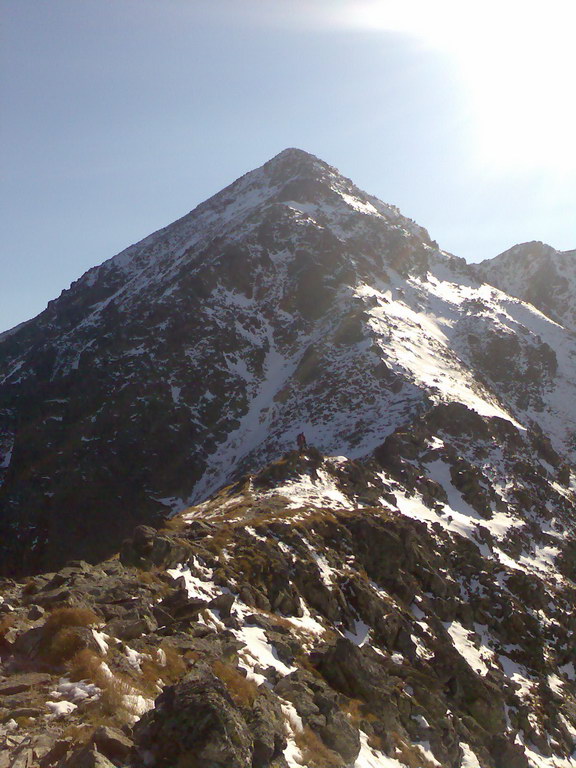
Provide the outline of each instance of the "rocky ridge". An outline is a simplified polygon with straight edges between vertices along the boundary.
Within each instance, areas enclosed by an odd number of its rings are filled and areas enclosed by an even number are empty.
[[[486,284],[477,269],[440,250],[421,226],[361,190],[327,164],[300,150],[286,150],[180,219],[82,276],[37,318],[0,336],[0,568],[7,574],[40,572],[63,566],[70,554],[95,562],[109,556],[138,523],[157,525],[165,516],[200,501],[241,474],[259,468],[290,449],[302,428],[324,454],[366,459],[395,430],[431,404],[459,403],[486,417],[499,417],[522,429],[540,428],[567,461],[573,461],[576,427],[574,414],[576,341],[572,333],[528,303]]]
[[[87,273],[36,319],[0,336],[0,658],[0,768],[208,768],[568,768],[576,765],[575,581],[575,344],[571,323],[571,255],[530,243],[477,267],[441,251],[425,230],[306,152],[288,149],[176,222]],[[311,444],[303,453],[290,450],[302,429]],[[540,278],[543,263],[558,271],[548,287]],[[549,287],[563,290],[560,304]]]
[[[546,315],[572,331],[576,330],[575,288],[576,284],[576,250],[561,252],[542,242],[530,242],[517,245],[492,259],[488,259],[477,266],[478,274],[487,281],[509,294],[519,298],[535,306]]]
[[[525,431],[500,418],[482,416],[459,404],[439,404],[422,413],[407,427],[399,427],[364,461],[325,456],[312,446],[303,456],[294,451],[177,516],[160,531],[140,525],[123,544],[119,557],[93,566],[81,561],[22,582],[3,580],[0,669],[2,768],[36,765],[66,768],[152,765],[251,768],[415,768],[565,768],[576,765],[576,680],[573,636],[575,499],[572,473],[538,427]]]

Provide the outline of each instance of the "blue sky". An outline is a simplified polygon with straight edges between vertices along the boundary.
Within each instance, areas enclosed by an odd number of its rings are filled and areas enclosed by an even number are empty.
[[[2,241],[0,256],[0,331],[34,316],[84,271],[181,216],[228,183],[291,145],[302,148],[333,164],[360,186],[424,225],[443,248],[473,261],[491,257],[520,241],[543,240],[560,249],[576,248],[576,163],[574,150],[573,45],[563,45],[564,33],[574,28],[568,2],[550,0],[543,18],[537,4],[486,0],[479,12],[463,16],[459,9],[481,6],[438,0],[433,18],[422,0],[405,0],[401,11],[386,0],[27,0],[0,0],[0,122]]]

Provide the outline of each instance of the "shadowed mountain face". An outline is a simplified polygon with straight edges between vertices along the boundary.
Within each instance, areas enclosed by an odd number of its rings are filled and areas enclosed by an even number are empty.
[[[519,430],[540,430],[567,461],[571,459],[574,435],[574,338],[562,326],[524,302],[484,283],[487,273],[439,250],[426,231],[395,209],[362,192],[330,166],[303,151],[290,149],[240,179],[184,217],[85,274],[36,318],[0,336],[0,561],[9,573],[55,568],[73,556],[94,560],[112,553],[137,522],[151,522],[202,499],[243,472],[257,468],[292,447],[300,430],[326,454],[368,458],[396,428],[439,404],[456,402],[488,419],[503,419]]]

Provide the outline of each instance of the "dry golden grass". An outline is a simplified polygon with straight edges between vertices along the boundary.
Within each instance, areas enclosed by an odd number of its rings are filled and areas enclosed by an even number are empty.
[[[140,688],[137,683],[121,673],[116,672],[111,675],[102,662],[101,658],[93,651],[89,649],[82,649],[68,663],[68,676],[72,681],[87,680],[98,686],[102,690],[99,698],[90,704],[86,709],[84,714],[86,721],[92,725],[107,724],[114,724],[121,726],[131,721],[132,715],[126,697],[141,694],[145,695],[149,693]]]
[[[359,699],[350,699],[342,706],[342,710],[349,716],[351,722],[355,727],[359,727],[360,722],[364,719],[366,719],[364,711],[365,705]]]
[[[71,740],[74,744],[83,745],[89,740],[95,729],[95,723],[86,723],[75,723],[65,727],[62,733],[63,737]],[[103,722],[102,724],[107,724]]]
[[[9,630],[15,623],[15,618],[10,614],[6,614],[0,621],[0,645],[2,645],[5,639],[6,635]]]
[[[350,699],[341,707],[343,711],[349,715],[351,721],[356,727],[360,727],[361,721],[366,721],[373,723],[378,720],[377,716],[372,713],[366,703],[356,699]]]
[[[89,608],[79,608],[63,607],[56,609],[50,613],[45,622],[44,627],[45,635],[55,634],[59,630],[64,627],[79,627],[77,626],[87,627],[100,624],[103,620]]]
[[[52,634],[42,649],[42,656],[50,663],[54,665],[60,665],[70,660],[79,652],[86,647],[86,641],[76,632],[74,627],[64,627]]]
[[[164,596],[170,593],[173,587],[165,578],[161,578],[161,574],[165,574],[165,570],[155,567],[150,570],[140,570],[138,578],[140,582],[149,586],[154,587],[154,594],[158,596]]]
[[[19,727],[20,728],[25,729],[35,724],[35,718],[27,716],[20,716],[15,718],[15,720]]]
[[[385,747],[384,740],[379,734],[373,734],[368,737],[367,741],[370,747],[376,750],[385,752]]]
[[[187,667],[182,657],[176,649],[168,644],[166,644],[161,646],[165,656],[165,663],[162,667],[166,679],[171,682],[178,680],[186,674]],[[189,652],[194,655],[193,651]]]
[[[165,531],[173,533],[178,532],[185,530],[188,524],[181,516],[176,516],[164,520],[160,529],[159,528],[159,533],[165,532]]]
[[[434,768],[437,764],[428,760],[419,748],[406,742],[397,732],[392,732],[391,737],[396,750],[394,756],[395,759],[404,764],[409,768]],[[369,739],[369,744],[378,750],[382,748],[372,744]],[[379,737],[370,737],[375,741]]]
[[[97,684],[97,678],[102,677],[102,672],[101,668],[102,662],[101,658],[95,651],[85,648],[75,654],[69,661],[67,666],[68,676],[70,680],[75,682],[81,680],[87,679]]]
[[[301,753],[304,765],[310,768],[341,768],[343,761],[341,757],[335,752],[327,747],[324,743],[310,727],[304,726],[303,730],[294,733],[294,740]]]
[[[34,594],[38,591],[38,587],[34,579],[31,578],[26,581],[22,590],[22,595],[30,595]]]
[[[120,722],[127,722],[130,718],[130,714],[129,709],[126,703],[126,696],[140,693],[127,679],[118,675],[108,678],[102,688],[102,692],[98,701],[98,708],[100,712],[109,717],[113,717]]]
[[[138,574],[138,578],[141,583],[149,585],[156,585],[160,583],[158,576],[159,568],[154,568],[150,570],[142,571]]]
[[[86,638],[75,630],[79,627],[87,628],[92,625],[101,623],[101,619],[92,611],[86,608],[58,608],[49,615],[43,626],[44,639],[43,637],[42,655],[50,664],[60,665],[72,659],[86,644]]]
[[[160,679],[164,685],[177,683],[186,673],[187,669],[186,662],[176,649],[166,644],[159,649],[151,649],[145,652],[145,656],[141,663],[141,674],[136,684],[145,693],[155,696],[158,692]]]
[[[257,684],[244,676],[234,667],[217,660],[212,665],[213,672],[225,685],[232,698],[239,706],[246,707],[251,707],[259,693]]]

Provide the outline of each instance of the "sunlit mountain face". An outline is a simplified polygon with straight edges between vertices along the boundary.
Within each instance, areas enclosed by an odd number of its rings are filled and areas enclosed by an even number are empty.
[[[524,290],[504,276],[505,255],[476,268],[442,251],[420,225],[363,191],[318,158],[291,148],[241,178],[178,221],[153,234],[85,274],[33,320],[0,337],[1,500],[2,562],[5,570],[35,570],[63,564],[73,547],[78,557],[93,559],[110,554],[137,522],[153,523],[206,498],[220,487],[292,449],[300,432],[325,455],[367,460],[396,429],[440,405],[458,404],[486,419],[501,419],[522,435],[538,429],[565,461],[571,461],[574,442],[574,341],[561,307],[551,311],[545,289],[532,289],[532,267],[526,269]],[[533,256],[535,274],[548,262],[545,247]],[[558,261],[559,281],[570,272]]]

